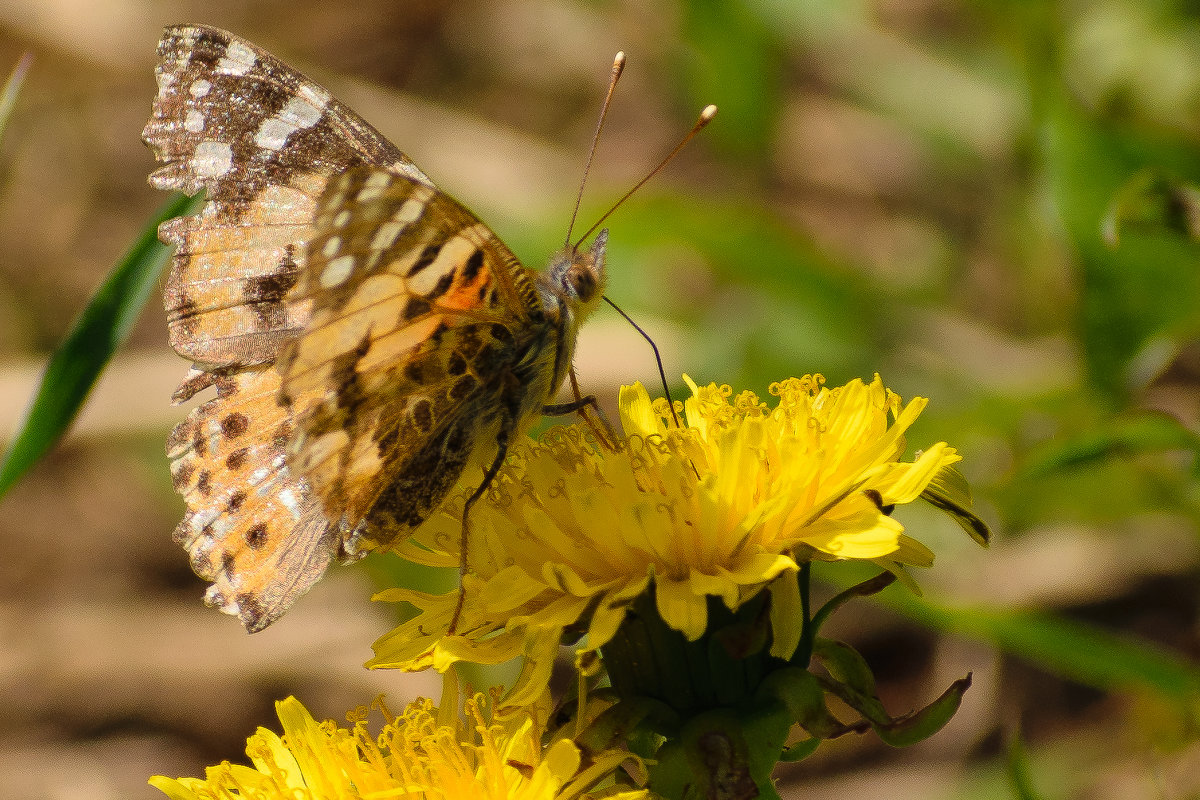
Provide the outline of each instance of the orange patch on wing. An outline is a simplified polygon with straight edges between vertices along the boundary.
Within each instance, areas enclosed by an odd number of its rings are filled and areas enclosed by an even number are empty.
[[[480,308],[484,305],[479,296],[481,287],[490,285],[492,278],[492,273],[485,260],[484,265],[480,267],[477,273],[471,281],[453,287],[450,292],[438,299],[437,304],[444,307],[461,310]]]

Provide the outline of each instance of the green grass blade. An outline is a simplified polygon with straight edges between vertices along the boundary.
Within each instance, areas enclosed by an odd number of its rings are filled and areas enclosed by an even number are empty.
[[[1077,683],[1108,691],[1143,690],[1173,700],[1183,707],[1200,713],[1200,667],[1186,657],[1160,645],[1121,632],[1035,610],[1009,609],[981,605],[959,606],[943,603],[929,596],[917,597],[895,584],[870,599],[925,626],[990,643],[1001,650]],[[850,565],[840,564],[841,571],[826,567],[813,577],[840,587],[870,575],[866,570],[846,569]]]
[[[1025,480],[1034,480],[1062,471],[1109,459],[1167,450],[1182,450],[1200,454],[1200,438],[1178,420],[1164,413],[1152,411],[1140,411],[1114,419],[1106,420],[1102,427],[1061,440],[1055,440],[1029,454],[1018,470],[1018,475]]]
[[[163,208],[98,290],[59,348],[52,355],[28,413],[0,467],[0,498],[4,495],[35,462],[45,454],[70,426],[99,375],[113,354],[125,339],[144,306],[166,263],[169,249],[157,240],[157,227],[164,220],[187,213],[194,199],[182,195],[173,199]]]
[[[1078,621],[1065,619],[1041,612],[980,607],[954,608],[893,590],[878,597],[881,602],[926,625],[990,642],[1003,650],[1076,682],[1106,690],[1126,690],[1139,687],[1172,699],[1193,708],[1200,707],[1200,668],[1181,655],[1150,642]]]
[[[1032,770],[1027,752],[1019,732],[1013,734],[1007,749],[1006,765],[1008,777],[1017,800],[1046,800],[1036,791],[1032,778]]]

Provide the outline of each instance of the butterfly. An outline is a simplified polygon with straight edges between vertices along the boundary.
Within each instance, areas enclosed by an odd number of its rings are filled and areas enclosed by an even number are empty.
[[[160,163],[149,182],[158,189],[206,194],[198,214],[170,219],[159,227],[160,240],[176,247],[164,291],[170,345],[194,365],[172,397],[179,404],[212,387],[216,396],[195,408],[167,439],[173,482],[188,507],[173,536],[188,551],[194,572],[209,582],[205,602],[239,618],[251,633],[270,625],[319,579],[332,561],[347,561],[406,538],[435,511],[468,470],[483,470],[471,499],[479,498],[503,463],[507,446],[544,412],[568,413],[595,399],[550,405],[571,367],[578,328],[600,303],[605,282],[606,229],[586,249],[568,245],[540,272],[526,268],[486,225],[432,182],[405,154],[323,88],[254,45],[216,27],[183,25],[168,27],[158,46],[157,95],[143,137]]]

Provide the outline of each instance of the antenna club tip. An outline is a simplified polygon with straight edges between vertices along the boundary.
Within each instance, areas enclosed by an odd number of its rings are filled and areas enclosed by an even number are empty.
[[[703,124],[707,124],[709,122],[716,116],[718,109],[716,105],[709,104],[700,112],[700,120]]]
[[[623,65],[626,60],[626,56],[624,51],[618,51],[614,58],[614,65],[618,64]]]

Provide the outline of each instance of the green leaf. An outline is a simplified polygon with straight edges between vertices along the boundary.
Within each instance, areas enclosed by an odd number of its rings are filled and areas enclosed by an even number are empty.
[[[748,748],[747,759],[750,775],[760,793],[757,797],[764,798],[777,797],[772,779],[772,773],[779,760],[793,722],[784,705],[780,703],[766,703],[752,709],[742,721],[742,732]]]
[[[970,490],[965,477],[953,465],[942,468],[921,494],[921,498],[940,510],[950,515],[975,542],[985,547],[989,544],[991,534],[987,524],[969,509],[971,499]]]
[[[882,741],[892,747],[905,747],[924,740],[939,731],[957,712],[964,694],[971,684],[970,676],[956,681],[937,699],[918,711],[895,718],[887,712],[877,694],[874,676],[866,662],[856,650],[841,642],[821,639],[816,642],[814,653],[826,666],[832,679],[820,679],[823,686],[861,714],[870,724]]]
[[[156,283],[167,260],[169,249],[157,240],[157,227],[163,221],[187,213],[198,200],[181,195],[165,205],[93,297],[63,342],[51,357],[27,416],[0,467],[0,498],[4,495],[34,463],[48,451],[70,426],[102,370],[118,347],[124,342]]]
[[[830,673],[830,678],[818,677],[819,681],[824,689],[840,699],[856,711],[875,729],[891,724],[892,720],[877,695],[873,673],[860,654],[846,644],[830,640],[818,639],[814,648],[814,656],[824,664]]]
[[[818,748],[822,740],[819,738],[814,737],[809,739],[803,740],[787,748],[780,754],[779,761],[782,763],[792,763],[800,761],[813,754]]]
[[[842,642],[828,639],[817,639],[814,646],[814,656],[824,664],[829,672],[836,680],[852,689],[857,693],[871,699],[870,708],[855,708],[871,721],[881,721],[887,719],[877,695],[875,679],[873,674],[865,660],[854,648]]]
[[[760,685],[757,696],[758,703],[765,704],[772,700],[779,702],[786,708],[789,717],[818,740],[835,738],[850,732],[864,730],[865,726],[844,724],[831,713],[826,704],[824,691],[816,676],[804,669],[798,668],[785,668],[774,671],[766,677]]]
[[[942,729],[959,709],[964,694],[971,684],[971,675],[954,681],[941,696],[925,707],[911,714],[892,720],[889,724],[875,726],[876,733],[884,743],[896,748],[910,746],[928,738]]]

